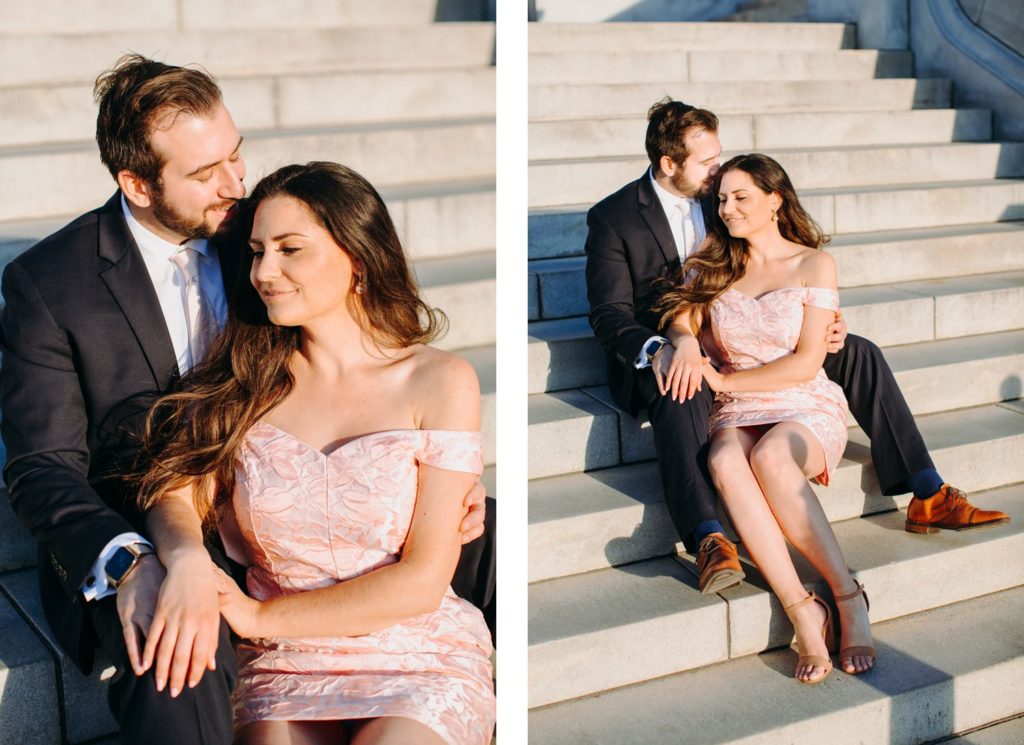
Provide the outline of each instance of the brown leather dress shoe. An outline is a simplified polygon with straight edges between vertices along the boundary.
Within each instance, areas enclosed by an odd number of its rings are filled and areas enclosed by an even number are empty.
[[[938,492],[927,499],[913,498],[908,507],[905,529],[909,532],[925,534],[938,532],[938,529],[963,530],[1010,522],[1010,516],[1000,511],[979,509],[968,503],[964,492],[945,483]]]
[[[700,545],[697,560],[697,566],[699,573],[699,588],[702,594],[714,593],[740,582],[745,576],[740,564],[736,546],[721,533],[711,533],[703,539]]]

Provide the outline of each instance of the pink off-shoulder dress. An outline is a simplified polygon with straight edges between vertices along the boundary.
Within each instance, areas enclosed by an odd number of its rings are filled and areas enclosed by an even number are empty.
[[[260,421],[249,431],[235,463],[237,484],[232,506],[250,563],[247,578],[249,594],[260,600],[335,584],[397,561],[410,526],[416,499],[419,464],[475,474],[482,473],[482,436],[477,432],[426,430],[391,430],[360,436],[326,455],[274,426]],[[325,638],[279,638],[243,640],[239,648],[239,676],[233,699],[236,729],[257,720],[332,720],[401,716],[420,721],[452,744],[481,745],[490,742],[495,716],[490,635],[480,611],[448,588],[438,609],[365,636]]]
[[[705,350],[723,373],[755,368],[795,352],[803,321],[805,305],[832,310],[839,309],[839,295],[834,289],[810,287],[789,287],[771,290],[756,299],[730,287],[713,302],[710,309],[710,335],[703,338]],[[815,478],[820,484],[827,485],[844,452],[847,440],[847,403],[841,388],[827,378],[820,368],[811,381],[786,389],[768,392],[737,392],[716,394],[709,427],[711,433],[723,428],[767,425],[787,421],[802,423],[813,433],[824,450],[826,469]]]

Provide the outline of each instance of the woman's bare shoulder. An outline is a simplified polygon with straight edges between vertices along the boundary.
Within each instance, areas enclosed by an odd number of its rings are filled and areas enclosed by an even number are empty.
[[[459,355],[420,344],[410,355],[409,363],[414,366],[410,377],[417,400],[421,402],[423,428],[456,429],[475,429],[479,427],[480,386],[476,372],[471,363]]]
[[[799,270],[803,286],[833,288],[837,287],[836,262],[832,255],[821,249],[806,247],[799,257],[800,263]]]

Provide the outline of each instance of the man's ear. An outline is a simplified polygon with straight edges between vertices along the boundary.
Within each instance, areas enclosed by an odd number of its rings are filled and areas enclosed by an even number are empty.
[[[662,155],[659,161],[659,169],[665,176],[670,177],[674,176],[678,166],[672,159],[672,158],[666,155]]]
[[[129,202],[137,207],[145,209],[151,206],[152,200],[151,201],[152,188],[150,184],[134,173],[125,169],[119,172],[116,179],[119,187],[125,197]]]

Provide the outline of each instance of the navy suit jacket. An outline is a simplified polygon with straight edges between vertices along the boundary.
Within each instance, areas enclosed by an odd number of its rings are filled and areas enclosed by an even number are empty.
[[[39,580],[45,614],[61,645],[85,671],[91,666],[94,643],[86,623],[80,587],[106,542],[123,531],[141,531],[142,519],[132,493],[119,476],[134,455],[146,410],[178,377],[174,350],[152,282],[122,212],[119,192],[103,206],[80,217],[13,260],[3,271],[2,290],[6,304],[0,329],[3,360],[0,372],[0,407],[3,411],[2,432],[8,455],[3,473],[15,511],[39,543]],[[230,286],[237,271],[241,249],[225,243],[219,253],[224,282]]]
[[[591,208],[587,214],[588,233],[586,244],[586,276],[591,326],[607,354],[607,381],[616,404],[633,416],[646,404],[636,385],[637,375],[650,373],[634,369],[634,363],[647,339],[659,333],[657,319],[650,310],[658,294],[651,284],[657,279],[670,276],[680,265],[680,259],[668,221],[646,170],[639,179],[626,185]],[[710,223],[710,199],[701,202],[705,225]]]

